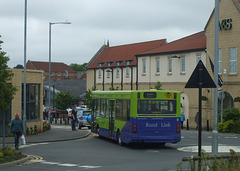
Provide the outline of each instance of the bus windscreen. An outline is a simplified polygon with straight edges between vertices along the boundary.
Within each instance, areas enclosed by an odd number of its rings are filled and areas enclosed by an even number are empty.
[[[176,100],[138,100],[138,106],[137,108],[138,114],[176,114],[176,108],[177,108],[176,104]]]

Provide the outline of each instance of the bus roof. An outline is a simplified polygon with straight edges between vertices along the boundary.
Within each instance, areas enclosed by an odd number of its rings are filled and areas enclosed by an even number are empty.
[[[130,93],[143,92],[155,92],[170,93],[180,93],[179,91],[165,90],[161,90],[152,89],[148,90],[125,90],[109,91],[99,91],[101,90],[92,91],[93,94],[120,94],[125,93],[123,94],[127,93],[126,94]]]

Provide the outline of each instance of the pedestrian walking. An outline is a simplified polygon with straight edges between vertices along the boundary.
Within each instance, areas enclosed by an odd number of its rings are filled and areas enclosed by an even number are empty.
[[[17,150],[19,147],[19,139],[20,137],[23,133],[23,123],[22,119],[19,118],[19,113],[15,113],[15,119],[12,120],[10,128],[10,132],[12,132],[14,137],[15,143],[15,149]]]
[[[183,124],[185,120],[185,116],[183,112],[181,114],[181,127],[183,130]]]
[[[197,112],[195,116],[195,121],[197,125],[196,127],[196,131],[198,129],[199,119],[199,112]]]
[[[72,111],[72,131],[77,131],[76,126],[77,120],[77,116],[76,105],[74,105]]]

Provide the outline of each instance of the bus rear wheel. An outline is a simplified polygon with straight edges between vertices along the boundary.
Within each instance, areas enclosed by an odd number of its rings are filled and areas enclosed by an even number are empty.
[[[120,131],[118,131],[117,136],[117,143],[122,146],[123,146],[123,143],[120,136]]]
[[[161,148],[165,147],[165,144],[167,143],[160,143],[157,145]]]

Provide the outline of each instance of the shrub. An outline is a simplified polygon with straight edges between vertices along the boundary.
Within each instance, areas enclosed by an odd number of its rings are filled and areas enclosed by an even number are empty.
[[[5,148],[1,148],[3,149],[1,150],[3,154],[3,156],[12,156],[14,154],[14,150],[12,148],[8,147],[3,147]]]
[[[221,115],[219,113],[218,119],[219,117],[218,130],[220,132],[230,133],[228,132],[236,133],[240,133],[240,114],[239,109],[235,108],[231,108],[233,109],[228,109],[224,110],[223,115],[223,119],[221,123],[220,120]]]
[[[43,124],[43,132],[44,132],[51,129],[51,125],[49,123],[45,122]]]
[[[16,153],[12,148],[8,147],[3,147],[5,148],[0,149],[0,164],[3,163],[9,162],[20,159],[27,156],[23,155],[21,152]]]
[[[36,124],[34,127],[34,135],[38,134],[38,129]]]
[[[233,109],[225,109],[223,113],[223,119],[224,121],[231,120],[238,120],[240,117],[239,109],[235,108],[231,108]]]
[[[234,132],[232,133],[235,133],[240,134],[240,119],[237,120],[233,122],[235,123],[232,131]]]
[[[234,128],[235,124],[233,120],[229,120],[221,123],[218,123],[218,129],[220,132],[224,132],[227,133],[232,132],[233,128]]]

